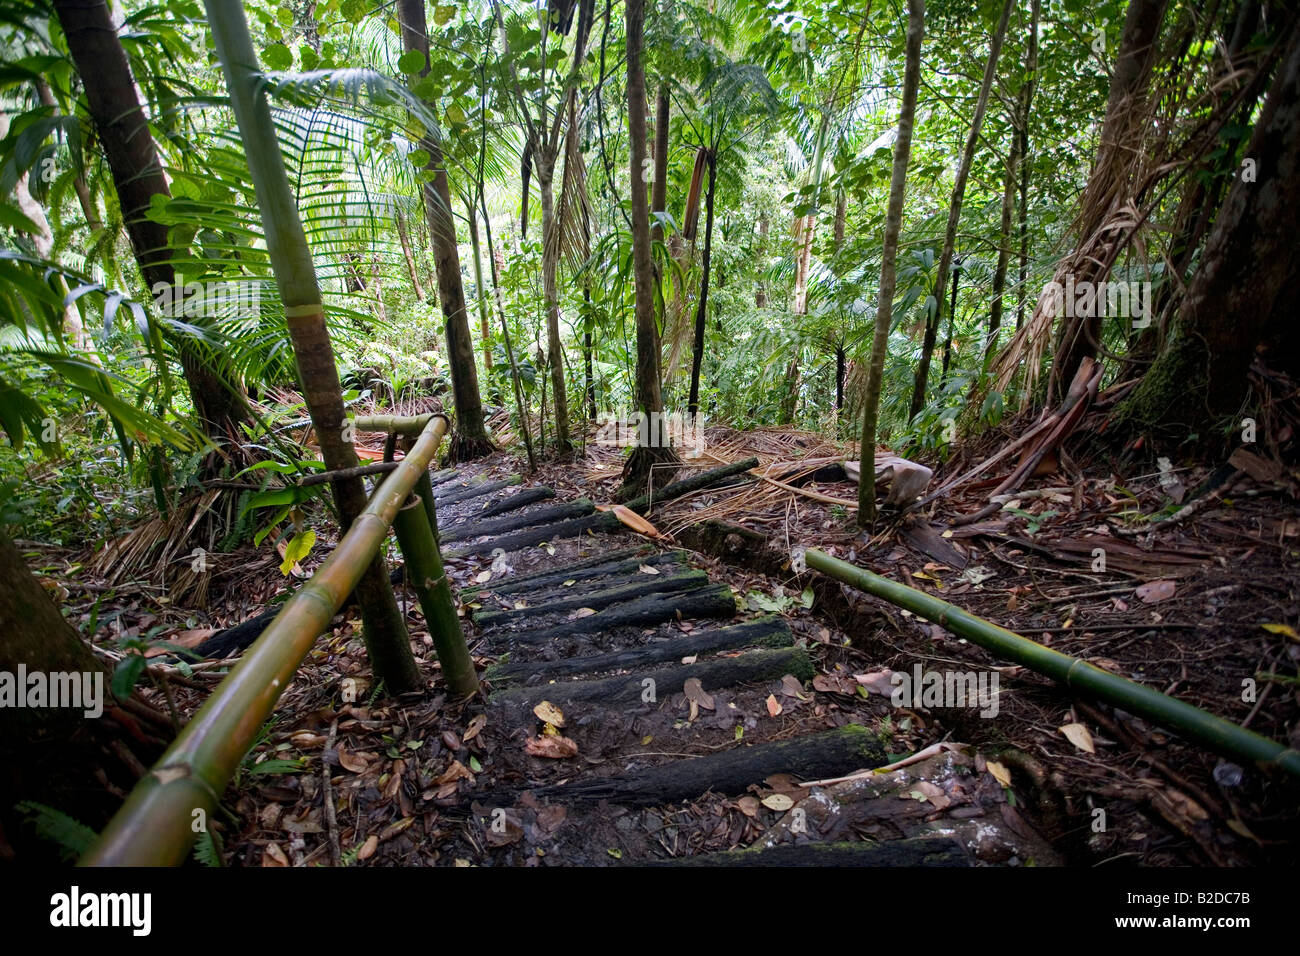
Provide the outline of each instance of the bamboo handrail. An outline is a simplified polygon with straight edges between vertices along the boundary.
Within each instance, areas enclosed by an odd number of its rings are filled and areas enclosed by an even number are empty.
[[[324,563],[290,600],[198,711],[146,776],[142,778],[79,864],[83,866],[180,865],[227,785],[304,658],[337,613],[382,544],[396,516],[427,469],[449,427],[446,416],[430,416],[413,447],[374,493],[367,508],[345,533]]]
[[[1137,716],[1148,719],[1224,755],[1241,759],[1263,768],[1280,768],[1295,777],[1300,777],[1300,752],[1158,691],[1106,671],[1077,658],[1055,651],[906,585],[888,579],[811,548],[804,553],[807,566],[915,613],[1006,659],[1014,661]]]

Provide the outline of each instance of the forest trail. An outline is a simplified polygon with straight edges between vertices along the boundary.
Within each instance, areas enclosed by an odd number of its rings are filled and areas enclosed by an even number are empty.
[[[802,600],[777,600],[778,613],[745,608],[745,598],[691,553],[634,534],[583,497],[559,501],[553,488],[490,475],[482,466],[433,476],[448,572],[458,585],[472,653],[485,668],[486,704],[374,708],[345,704],[331,715],[340,742],[321,754],[347,809],[338,815],[342,852],[367,846],[385,862],[495,865],[665,863],[724,865],[912,865],[1039,864],[1061,860],[1019,815],[983,759],[953,748],[885,774],[869,773],[914,750],[893,736],[889,697],[858,690]],[[316,787],[297,791],[298,811],[276,810],[293,792],[284,779],[264,789],[253,827],[231,849],[248,864],[289,858],[264,825],[274,818],[291,833],[316,832],[320,815]],[[284,737],[300,742],[313,716],[298,702],[288,708],[295,728]],[[326,843],[299,846],[298,861],[318,858]],[[396,724],[417,748],[392,747]],[[854,775],[853,779],[808,789],[799,784]]]

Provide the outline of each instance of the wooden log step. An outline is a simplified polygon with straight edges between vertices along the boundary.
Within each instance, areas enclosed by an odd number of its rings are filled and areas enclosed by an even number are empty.
[[[645,862],[652,866],[721,867],[967,867],[973,864],[960,843],[948,837],[909,837],[878,843],[854,842],[829,842],[775,845],[771,847],[755,846],[750,848]]]
[[[447,543],[467,540],[489,535],[498,535],[544,524],[585,516],[595,512],[595,505],[589,499],[577,499],[522,514],[485,519],[476,515],[448,525],[445,531],[440,530],[440,541]]]
[[[659,569],[685,564],[685,553],[677,551],[653,553],[653,546],[648,543],[640,547],[607,552],[573,563],[491,581],[485,584],[465,588],[461,592],[463,597],[482,591],[489,591],[499,594],[538,590],[545,588],[562,586],[565,581],[572,580],[576,582],[623,573],[633,573],[643,563]]]
[[[430,474],[430,480],[431,484],[435,489],[439,486],[449,482],[457,476],[458,469],[453,467],[440,470]]]
[[[654,506],[708,486],[729,477],[742,474],[758,466],[759,462],[754,456],[741,461],[721,466],[669,484],[658,490],[625,502],[627,508],[640,513],[644,513]]]
[[[531,790],[535,799],[587,804],[601,801],[628,806],[652,806],[695,798],[707,792],[735,795],[777,773],[788,773],[798,779],[819,779],[886,765],[888,758],[881,740],[864,726],[850,724],[830,731],[748,746],[741,744],[734,748],[700,757],[676,760],[616,777],[538,787]],[[480,803],[493,805],[486,796],[478,796]]]
[[[494,517],[535,503],[544,500],[554,498],[556,493],[552,488],[545,486],[527,488],[493,503],[478,513],[478,517],[485,518]]]
[[[521,484],[522,478],[518,475],[512,475],[507,478],[489,482],[482,482],[457,490],[449,490],[440,496],[435,490],[435,501],[438,507],[444,507],[463,501],[483,496],[511,486]]]
[[[549,591],[547,598],[540,603],[519,608],[496,610],[479,610],[474,615],[474,621],[482,630],[504,626],[545,615],[589,608],[596,610],[650,594],[685,591],[708,583],[708,576],[703,570],[687,570],[677,575],[637,575],[639,579],[601,590],[569,595],[567,589],[559,588]]]
[[[736,602],[729,586],[715,584],[688,591],[649,595],[609,607],[593,615],[526,630],[497,632],[487,636],[489,645],[504,645],[539,644],[555,638],[585,634],[628,626],[644,627],[672,620],[691,618],[726,618],[736,615]]]
[[[495,687],[502,688],[523,684],[535,678],[545,681],[586,674],[595,674],[636,669],[654,664],[678,660],[687,656],[743,647],[771,647],[788,646],[793,643],[793,636],[782,617],[771,615],[728,627],[697,630],[689,634],[631,649],[553,661],[513,662],[506,661],[489,668],[485,676]]]
[[[652,680],[656,696],[661,699],[681,691],[686,680],[697,677],[706,691],[777,680],[790,673],[802,681],[811,680],[814,675],[814,667],[806,651],[800,648],[789,647],[748,652],[734,657],[716,657],[690,664],[678,664],[603,679],[546,684],[508,689],[493,693],[489,699],[492,704],[521,706],[527,711],[544,699],[561,706],[584,701],[596,703],[605,708],[634,704],[641,700],[648,680]]]
[[[610,531],[623,527],[617,517],[609,512],[598,512],[586,516],[528,529],[474,543],[461,544],[444,549],[444,557],[459,558],[490,553],[498,547],[508,552],[543,542],[581,536],[590,531]]]

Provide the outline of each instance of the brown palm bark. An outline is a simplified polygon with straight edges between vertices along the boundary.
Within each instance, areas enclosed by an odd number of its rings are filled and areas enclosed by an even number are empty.
[[[638,410],[650,422],[640,431],[643,439],[634,450],[625,468],[624,494],[640,494],[651,477],[663,478],[677,460],[675,452],[668,446],[663,429],[655,426],[663,412],[659,340],[657,328],[649,214],[645,184],[640,174],[646,157],[647,130],[646,125],[647,99],[642,55],[645,9],[644,0],[628,0],[625,7],[631,187],[631,215],[637,351],[636,372],[636,394]]]
[[[151,200],[154,195],[171,196],[127,59],[105,0],[54,0],[54,7],[65,33],[71,55],[85,88],[88,108],[111,172],[125,226],[136,259],[151,292],[174,286],[173,252],[168,243],[168,226],[148,219]],[[185,374],[195,411],[209,437],[239,436],[239,424],[252,420],[241,385],[208,362],[193,342],[183,337],[171,337]]]
[[[438,284],[439,300],[445,323],[444,327],[456,414],[457,436],[452,445],[452,457],[459,461],[483,456],[494,450],[486,428],[461,273],[449,184],[439,137],[433,130],[420,139],[420,147],[430,155],[426,169],[434,175],[423,185],[423,198],[434,254]],[[429,73],[429,44],[423,0],[398,0],[397,11],[405,51],[419,53],[425,60],[417,75],[422,78]]]
[[[425,293],[418,272],[410,241],[405,214],[398,210],[395,219],[395,223],[407,268],[417,300],[422,302],[425,298]]]

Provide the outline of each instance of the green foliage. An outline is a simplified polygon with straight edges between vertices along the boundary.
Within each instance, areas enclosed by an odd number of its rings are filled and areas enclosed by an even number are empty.
[[[15,808],[22,815],[27,824],[33,827],[38,837],[55,844],[64,862],[74,862],[91,847],[97,835],[92,829],[60,811],[36,802],[24,801],[17,804]]]

